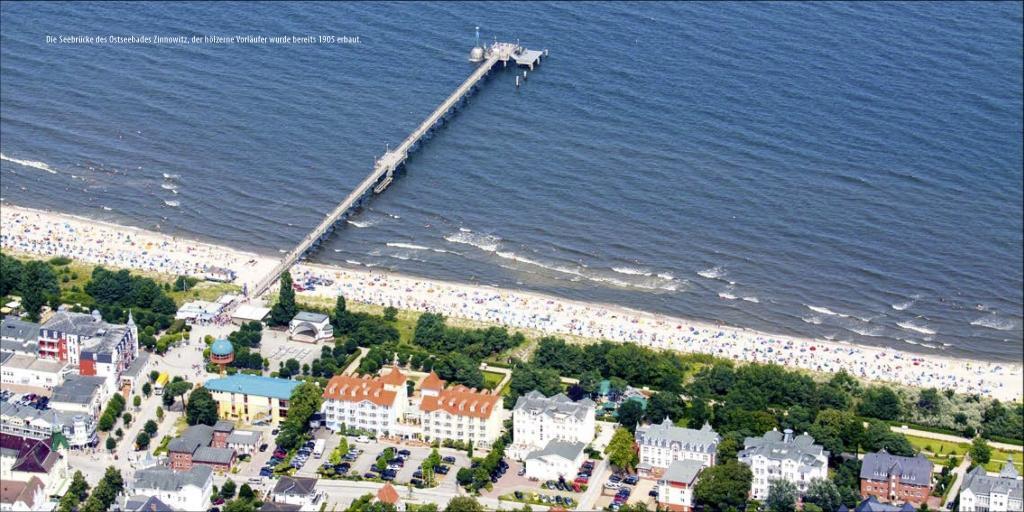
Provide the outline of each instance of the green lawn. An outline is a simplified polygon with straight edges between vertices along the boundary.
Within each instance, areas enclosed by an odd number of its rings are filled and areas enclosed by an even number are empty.
[[[500,382],[504,378],[504,374],[495,372],[487,371],[483,371],[484,382],[484,386],[486,389],[493,390]]]
[[[949,455],[956,455],[961,461],[970,448],[970,444],[935,440],[916,436],[906,435],[907,438],[915,449],[923,452],[928,459],[937,464],[944,464]],[[1017,452],[1007,452],[993,448],[990,461],[985,466],[986,471],[999,471],[1007,459],[1012,456],[1018,471],[1024,473],[1024,454]]]

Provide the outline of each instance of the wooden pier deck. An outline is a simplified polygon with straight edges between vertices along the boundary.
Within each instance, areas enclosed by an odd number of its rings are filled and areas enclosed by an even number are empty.
[[[506,63],[510,60],[528,65],[531,69],[540,58],[541,52],[526,50],[517,44],[496,42],[485,50],[484,59],[474,72],[395,148],[387,152],[376,161],[373,170],[290,251],[284,255],[281,261],[249,290],[249,297],[259,297],[269,289],[284,271],[290,268],[328,236],[339,222],[373,192],[381,193],[390,184],[395,172],[407,159],[412,148],[446,116],[455,108],[492,69],[499,62]]]

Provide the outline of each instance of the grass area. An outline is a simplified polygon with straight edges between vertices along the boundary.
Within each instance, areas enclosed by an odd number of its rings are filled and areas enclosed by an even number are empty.
[[[484,388],[491,390],[495,389],[504,377],[504,374],[495,372],[487,371],[483,371],[484,383]]]
[[[181,435],[181,433],[185,431],[188,427],[187,421],[183,413],[175,422],[174,426],[176,434],[176,436]]]
[[[158,447],[154,450],[153,455],[158,456],[162,454],[167,452],[169,443],[172,437],[164,435]]]
[[[1024,458],[1020,452],[1009,452],[993,448],[990,461],[985,466],[986,471],[998,472],[1003,466],[1006,461],[1012,456],[1014,464],[1019,473],[1024,473]]]
[[[99,265],[72,260],[68,263],[63,265],[53,265],[58,281],[62,295],[62,301],[69,303],[76,303],[86,298],[82,291],[89,281],[93,271]],[[201,281],[189,291],[173,291],[168,293],[178,306],[190,300],[198,300],[213,301],[226,293],[237,293],[241,292],[241,287],[234,284],[209,281]],[[144,276],[152,279],[161,285],[165,283],[173,284],[177,277],[173,275],[129,269],[132,275]],[[9,254],[22,261],[41,260],[37,256],[18,253]],[[109,269],[117,269],[113,266],[103,266]],[[74,289],[81,290],[75,293]]]
[[[955,455],[961,460],[970,449],[970,445],[966,443],[959,443],[907,435],[907,438],[915,449],[922,452],[928,459],[937,464],[944,464],[949,455]],[[1020,452],[1009,452],[993,448],[990,461],[985,466],[986,471],[998,472],[1011,455],[1018,470],[1024,474],[1024,458]]]

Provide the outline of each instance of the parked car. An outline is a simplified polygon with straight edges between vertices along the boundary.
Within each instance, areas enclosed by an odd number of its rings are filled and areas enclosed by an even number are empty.
[[[407,457],[411,455],[411,453],[410,451],[406,449],[403,449],[398,451],[398,454],[404,457]]]
[[[450,469],[449,466],[443,465],[439,465],[434,468],[435,473],[443,475],[449,474],[448,473]]]
[[[369,479],[373,479],[378,477],[377,473],[369,472],[363,475],[364,478]]]
[[[636,475],[630,475],[623,479],[623,483],[627,484],[628,485],[634,485],[638,483],[639,479]]]
[[[442,461],[449,464],[453,464],[456,462],[456,458],[453,456],[446,456],[442,458]]]
[[[521,500],[524,498],[524,494],[520,491],[515,491],[514,494],[515,498],[519,500]]]
[[[417,487],[421,487],[423,486],[423,482],[421,479],[417,478],[413,478],[409,481],[411,485]]]
[[[262,443],[259,448],[259,452],[265,452],[268,448],[268,444],[266,443]]]
[[[654,497],[657,498],[658,496],[658,492],[657,488],[655,488],[650,491],[649,490],[648,496]]]
[[[621,484],[617,482],[610,481],[604,484],[604,488],[609,489],[619,489],[621,486]]]
[[[521,467],[517,473],[518,476],[521,476],[525,475],[526,469],[524,465],[523,467]]]

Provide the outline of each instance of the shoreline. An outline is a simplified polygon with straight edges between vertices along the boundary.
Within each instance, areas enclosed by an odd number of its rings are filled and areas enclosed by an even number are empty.
[[[296,284],[311,278],[329,278],[334,284],[298,294],[335,298],[339,292],[352,301],[424,312],[441,313],[448,317],[594,341],[602,339],[682,352],[705,353],[742,362],[776,363],[787,367],[825,373],[846,369],[851,375],[866,380],[921,387],[952,388],[964,393],[978,393],[1003,400],[1020,401],[1024,392],[1022,365],[909,352],[885,347],[795,337],[648,312],[622,306],[567,299],[530,291],[423,278],[382,270],[300,262],[291,269]],[[235,284],[251,284],[275,265],[279,258],[73,215],[16,206],[5,201],[0,209],[3,249],[47,257],[64,256],[92,263],[165,273],[199,275],[206,264],[231,268],[239,274]]]

